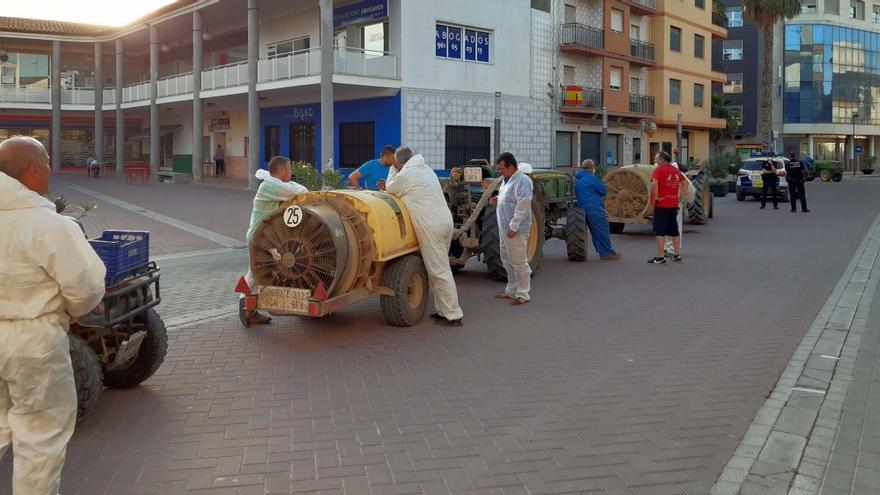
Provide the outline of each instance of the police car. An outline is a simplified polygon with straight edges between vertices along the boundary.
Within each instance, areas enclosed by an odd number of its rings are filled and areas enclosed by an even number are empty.
[[[736,196],[738,201],[744,201],[749,195],[759,200],[762,192],[763,182],[762,173],[764,166],[767,162],[772,161],[776,164],[779,183],[777,189],[778,193],[777,197],[784,202],[789,201],[788,185],[786,179],[785,165],[789,160],[784,157],[752,157],[743,161],[743,164],[737,174],[736,181]]]

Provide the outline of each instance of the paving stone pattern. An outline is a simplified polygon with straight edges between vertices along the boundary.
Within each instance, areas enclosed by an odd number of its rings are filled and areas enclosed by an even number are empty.
[[[231,317],[172,330],[168,358],[156,376],[137,389],[105,392],[94,414],[79,426],[70,446],[62,484],[63,494],[472,494],[706,494],[713,485],[878,213],[877,184],[809,184],[812,215],[757,209],[758,203],[721,199],[712,225],[686,228],[684,263],[648,267],[654,243],[646,227],[613,238],[624,259],[618,262],[568,263],[562,242],[549,241],[543,266],[533,279],[533,303],[516,309],[490,297],[501,288],[474,268],[455,275],[465,315],[464,329],[441,329],[427,322],[403,330],[384,325],[375,299],[323,319],[277,318],[272,325],[245,330]],[[0,494],[8,494],[9,458],[0,463]],[[194,218],[212,213],[202,202],[189,202],[186,212]]]

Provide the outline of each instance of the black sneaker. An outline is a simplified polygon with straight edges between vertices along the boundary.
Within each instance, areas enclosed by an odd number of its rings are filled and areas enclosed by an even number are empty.
[[[797,212],[797,209],[791,209],[790,212],[795,213]]]
[[[774,205],[774,209],[777,210],[780,208],[776,205]]]
[[[453,320],[450,320],[444,317],[440,320],[435,320],[435,324],[442,326],[457,327],[462,327],[463,325],[461,318]]]
[[[663,264],[667,263],[665,257],[652,257],[654,258],[650,258],[647,262],[650,264]]]
[[[807,209],[803,209],[802,212],[803,213],[808,213],[812,210]]]
[[[433,321],[437,322],[446,320],[447,319],[438,313],[435,313],[428,316]]]
[[[766,209],[766,207],[767,206],[763,205],[758,209]]]
[[[682,257],[679,255],[674,255],[672,259],[673,262],[680,262],[682,261]]]

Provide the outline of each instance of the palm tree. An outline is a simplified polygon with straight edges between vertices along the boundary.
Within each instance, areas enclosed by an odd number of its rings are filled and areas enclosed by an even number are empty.
[[[714,145],[716,149],[716,153],[720,154],[721,141],[725,139],[733,139],[740,125],[741,115],[739,111],[731,108],[729,99],[722,93],[714,93],[711,99],[711,112],[713,118],[721,118],[725,120],[725,127],[720,129],[710,129],[710,140]]]
[[[771,125],[771,99],[773,84],[773,64],[774,26],[778,21],[792,19],[800,13],[801,4],[800,0],[744,0],[743,5],[744,15],[758,26],[763,36],[763,62],[761,70],[761,89],[759,105],[762,109],[759,117],[758,128],[758,136],[766,150],[770,148],[772,130]]]

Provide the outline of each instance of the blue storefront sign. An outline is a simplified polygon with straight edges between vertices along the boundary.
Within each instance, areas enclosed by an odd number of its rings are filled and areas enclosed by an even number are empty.
[[[387,0],[362,0],[359,2],[334,9],[333,24],[335,29],[336,28],[367,22],[372,20],[384,18],[388,16],[388,4]]]
[[[475,62],[490,63],[490,55],[491,33],[474,29],[469,29],[436,23],[435,28],[435,53],[437,57]]]
[[[855,145],[854,152],[857,154],[859,154],[863,152],[863,148],[862,145]]]

